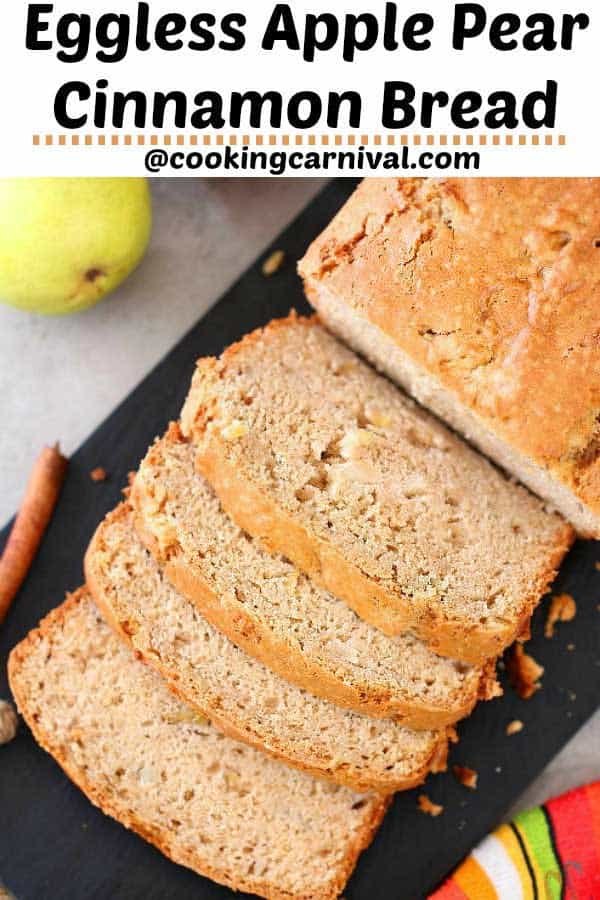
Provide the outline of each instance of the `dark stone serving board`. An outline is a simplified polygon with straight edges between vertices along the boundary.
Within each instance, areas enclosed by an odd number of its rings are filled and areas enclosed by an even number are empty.
[[[536,613],[530,651],[546,669],[542,690],[525,703],[508,688],[503,699],[480,705],[470,719],[459,727],[461,742],[451,750],[451,762],[475,767],[479,774],[479,789],[471,792],[458,784],[450,772],[430,779],[426,789],[431,798],[445,806],[444,814],[433,820],[416,809],[417,790],[398,796],[371,848],[364,854],[344,895],[350,900],[407,900],[424,897],[499,820],[517,797],[599,705],[600,693],[600,573],[594,566],[600,555],[600,544],[579,541],[565,562],[555,589],[571,593],[577,601],[577,616],[571,623],[559,625],[553,641],[542,636],[547,603]],[[293,264],[348,196],[355,182],[339,179],[326,188],[271,245],[286,250],[286,262],[281,271],[267,280],[256,265],[252,267],[125,400],[72,457],[60,501],[31,572],[0,633],[0,696],[7,697],[6,660],[11,648],[82,579],[82,554],[99,520],[118,500],[128,472],[134,469],[151,441],[178,414],[197,356],[217,353],[242,334],[293,308],[307,310]],[[0,749],[0,877],[20,900],[212,900],[234,894],[168,861],[157,851],[91,806],[48,755],[38,748],[24,725],[15,741]],[[89,470],[103,464],[111,474],[101,486],[90,481]],[[523,719],[525,730],[511,737],[505,736],[505,726],[513,719]]]

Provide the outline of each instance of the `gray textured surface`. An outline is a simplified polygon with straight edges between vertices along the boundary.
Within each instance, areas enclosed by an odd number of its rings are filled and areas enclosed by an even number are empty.
[[[30,467],[41,445],[58,439],[69,454],[189,328],[324,183],[320,180],[159,180],[153,182],[155,221],[151,248],[141,267],[115,294],[90,311],[68,318],[39,318],[0,306],[0,388],[4,426],[0,434],[0,518],[3,523],[15,509]],[[596,715],[541,775],[518,804],[519,808],[532,805],[564,790],[600,776],[600,714]],[[110,470],[110,460],[97,460],[97,464]]]

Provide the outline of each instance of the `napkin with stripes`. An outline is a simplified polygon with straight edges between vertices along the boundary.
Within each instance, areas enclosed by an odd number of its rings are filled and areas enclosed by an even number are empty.
[[[437,891],[431,895],[430,900],[539,900],[592,900],[600,897],[600,781],[569,792],[541,806],[520,814],[509,824],[502,825],[480,843]]]

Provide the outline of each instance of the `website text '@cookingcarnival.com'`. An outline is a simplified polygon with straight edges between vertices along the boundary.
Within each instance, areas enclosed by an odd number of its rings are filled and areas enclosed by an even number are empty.
[[[397,150],[372,150],[362,146],[357,148],[338,150],[315,149],[307,150],[256,150],[245,146],[241,148],[227,146],[218,149],[196,150],[153,148],[145,153],[145,166],[147,173],[156,174],[165,170],[180,171],[230,172],[243,171],[258,172],[280,177],[291,172],[316,172],[330,171],[349,174],[367,172],[393,172],[410,170],[455,171],[477,171],[480,167],[480,152],[459,150],[416,151],[406,145]]]

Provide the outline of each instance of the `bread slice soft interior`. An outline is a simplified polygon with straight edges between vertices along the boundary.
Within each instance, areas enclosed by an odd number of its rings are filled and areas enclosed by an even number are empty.
[[[558,509],[584,537],[600,537],[600,344],[598,340],[600,296],[600,179],[589,178],[366,178],[307,250],[298,267],[307,295],[328,326],[512,475]]]
[[[498,694],[493,663],[478,667],[440,657],[410,633],[390,638],[360,618],[344,603],[318,587],[282,556],[270,554],[227,516],[207,482],[194,471],[194,448],[173,424],[166,436],[151,447],[136,474],[131,491],[136,529],[173,585],[199,608],[203,616],[243,649],[286,679],[327,700],[375,717],[394,718],[413,728],[440,728],[466,715],[478,699]]]
[[[476,663],[495,655],[527,630],[531,613],[545,591],[574,536],[571,527],[523,488],[515,484],[326,331],[316,320],[291,316],[252,333],[217,359],[200,359],[182,415],[182,430],[197,445],[196,463],[238,525],[290,559],[310,577],[352,606],[360,616],[391,635],[413,630],[437,652]]]
[[[173,860],[234,889],[245,890],[273,900],[331,900],[341,893],[361,851],[371,840],[383,816],[388,801],[379,795],[360,794],[291,769],[254,749],[225,736],[197,716],[194,710],[177,699],[154,671],[136,659],[125,643],[107,626],[84,589],[52,613],[11,652],[8,677],[19,708],[36,738],[96,806],[145,838]]]
[[[492,428],[473,409],[461,402],[453,391],[446,387],[436,375],[427,371],[377,326],[324,285],[307,282],[305,288],[307,296],[325,326],[382,372],[393,380],[424,406],[450,425],[481,451],[541,498],[557,509],[575,528],[582,537],[600,537],[600,516],[548,467],[541,465],[501,437],[496,429]]]
[[[98,528],[88,550],[85,562],[86,581],[92,596],[108,621],[143,659],[164,676],[172,690],[200,711],[215,727],[234,738],[250,744],[291,765],[362,791],[392,792],[410,788],[422,782],[429,771],[445,767],[447,740],[446,731],[412,731],[389,719],[373,719],[319,699],[276,675],[267,667],[243,651],[203,618],[199,610],[172,587],[133,530],[130,507],[122,503]]]

